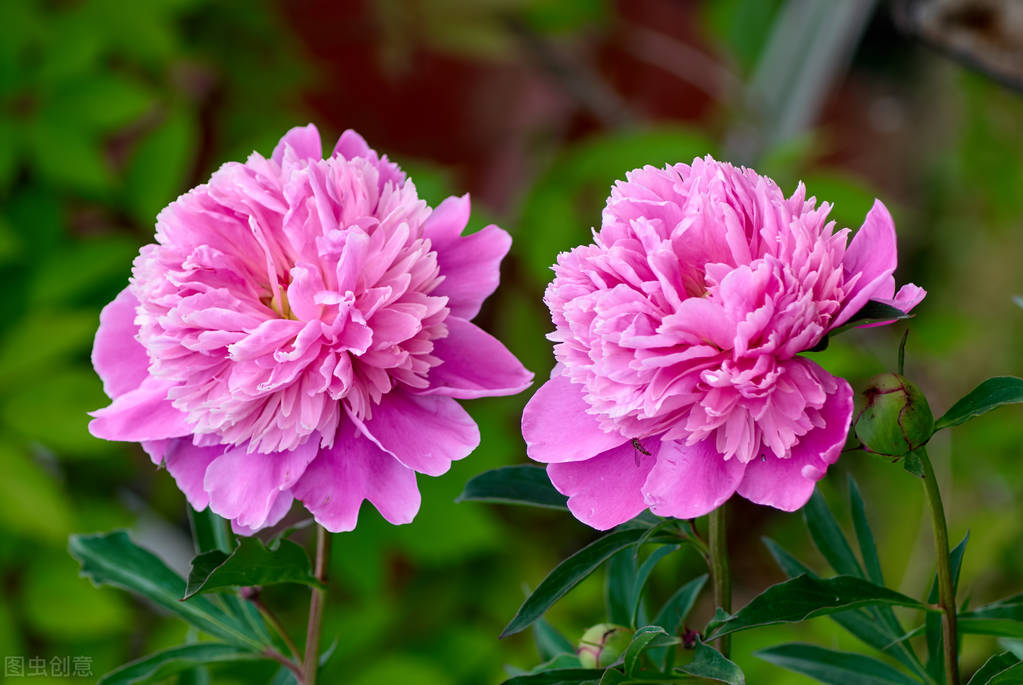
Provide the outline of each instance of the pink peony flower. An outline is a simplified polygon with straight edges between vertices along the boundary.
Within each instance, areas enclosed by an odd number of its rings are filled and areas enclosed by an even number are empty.
[[[853,407],[851,387],[799,353],[814,347],[831,329],[843,324],[871,298],[909,311],[926,293],[912,284],[895,293],[896,248],[893,221],[884,206],[877,201],[853,240],[826,219],[831,206],[806,199],[802,184],[790,199],[768,178],[708,158],[658,169],[644,166],[615,184],[592,243],[560,255],[545,297],[556,328],[552,334],[558,366],[526,406],[521,425],[531,459],[545,463],[553,485],[569,498],[569,509],[583,522],[602,531],[625,521],[647,508],[661,517],[693,518],[714,510],[737,492],[749,500],[788,511],[800,509],[844,445]]]
[[[495,225],[462,237],[470,209],[468,196],[448,198],[432,212],[397,166],[373,151],[357,133],[346,131],[327,160],[314,125],[289,130],[268,160],[254,152],[244,164],[230,163],[159,213],[155,244],[144,245],[135,261],[130,285],[103,310],[92,359],[113,404],[95,412],[89,430],[102,439],[140,442],[157,465],[164,464],[195,509],[211,508],[245,534],[279,522],[297,497],[327,530],[353,530],[362,501],[367,498],[392,524],[411,522],[420,504],[416,472],[437,477],[479,445],[479,429],[455,399],[514,394],[529,386],[531,375],[500,342],[470,322],[499,282],[499,263],[510,247],[510,236]]]

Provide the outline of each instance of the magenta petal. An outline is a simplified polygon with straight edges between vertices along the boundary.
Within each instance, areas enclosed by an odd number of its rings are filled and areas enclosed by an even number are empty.
[[[525,407],[522,418],[522,433],[527,445],[527,454],[533,460],[548,463],[575,462],[585,460],[622,444],[626,439],[617,433],[604,433],[594,417],[587,413],[588,406],[583,398],[581,386],[571,383],[567,375],[557,375],[540,387]]]
[[[271,158],[279,165],[283,162],[286,148],[291,148],[299,159],[317,160],[322,159],[322,143],[317,128],[311,123],[304,126],[294,127],[287,132],[273,150]]]
[[[460,237],[470,218],[471,206],[469,194],[459,196],[451,196],[442,201],[432,212],[423,224],[422,228],[424,237],[430,239],[432,248],[439,252],[449,247]]]
[[[290,490],[280,491],[275,495],[266,519],[262,526],[258,528],[251,528],[240,524],[236,521],[232,521],[232,528],[233,532],[239,535],[249,536],[253,535],[262,528],[268,528],[277,524],[288,514],[294,501],[294,497]]]
[[[736,458],[725,460],[714,446],[715,441],[713,437],[687,447],[683,441],[670,440],[662,442],[656,456],[656,463],[650,472],[643,487],[646,502],[654,514],[684,519],[699,517],[714,510],[730,498],[743,478],[746,465]]]
[[[568,496],[568,507],[575,517],[584,523],[598,530],[607,530],[631,519],[647,508],[641,489],[656,459],[651,455],[644,454],[629,442],[584,461],[549,464],[547,470],[552,483],[559,492]]]
[[[440,239],[440,245],[434,244],[441,275],[446,279],[430,294],[448,296],[452,315],[471,320],[479,311],[483,301],[497,288],[500,277],[500,263],[511,247],[511,236],[498,226],[491,225],[472,235],[455,237],[446,242]]]
[[[149,441],[183,436],[192,433],[193,429],[184,413],[174,408],[167,398],[167,392],[175,382],[149,376],[138,388],[117,397],[108,407],[92,412],[93,419],[89,425],[90,432],[96,437],[108,440],[131,442]]]
[[[136,339],[138,328],[134,322],[138,300],[126,287],[102,310],[92,352],[92,363],[103,382],[104,390],[109,397],[115,398],[139,387],[148,374],[149,359],[145,349]]]
[[[342,425],[333,447],[320,453],[293,488],[294,495],[303,502],[319,524],[331,532],[349,531],[355,529],[362,500],[369,499],[385,519],[394,524],[404,524],[412,521],[420,506],[420,495],[416,485],[415,472],[401,464],[371,441],[355,431],[352,422],[346,421]]]
[[[846,298],[842,309],[832,323],[832,327],[841,326],[874,296],[891,297],[881,290],[890,283],[888,293],[894,292],[893,274],[897,263],[896,238],[894,223],[886,207],[877,199],[863,224],[850,243],[843,260],[843,268],[847,280],[859,274],[858,279]]]
[[[383,397],[379,405],[373,408],[372,417],[363,423],[363,433],[408,468],[432,476],[441,475],[449,469],[452,461],[464,458],[479,445],[480,437],[478,427],[469,415],[453,398],[434,396],[412,396],[398,389]]]
[[[346,159],[350,160],[359,157],[368,158],[375,155],[362,136],[353,130],[349,129],[343,132],[335,146],[333,153],[337,155],[339,154]]]
[[[291,488],[302,475],[319,450],[319,439],[315,434],[292,451],[266,453],[248,452],[245,445],[230,449],[212,462],[207,469],[204,480],[204,488],[209,494],[209,505],[214,512],[225,518],[234,520],[241,526],[258,530],[265,526],[278,492]]]
[[[168,440],[161,456],[168,471],[186,497],[190,505],[197,511],[205,509],[209,503],[209,496],[204,487],[204,480],[207,469],[212,462],[225,453],[227,447],[223,445],[200,447],[194,445],[190,437],[185,437]]]
[[[434,342],[433,355],[443,360],[442,364],[432,369],[429,376],[430,388],[421,393],[448,396],[463,399],[517,394],[530,385],[533,376],[501,342],[475,325],[461,318],[450,316],[444,321],[448,329],[448,336]]]
[[[845,442],[853,410],[853,391],[845,379],[835,378],[837,389],[834,394],[830,395],[821,411],[825,425],[801,437],[799,443],[792,448],[790,458],[780,459],[769,450],[763,459],[754,459],[748,466],[744,477],[737,490],[738,494],[754,503],[767,505],[786,511],[794,511],[802,507],[812,495],[816,482],[824,476],[829,466],[837,461]],[[818,369],[816,373],[826,375],[825,371]]]

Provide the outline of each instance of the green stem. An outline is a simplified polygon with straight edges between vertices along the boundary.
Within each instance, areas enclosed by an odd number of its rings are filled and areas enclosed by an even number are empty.
[[[946,669],[950,685],[960,685],[960,677],[958,663],[958,646],[955,589],[953,581],[950,560],[947,525],[940,491],[931,462],[924,448],[920,448],[916,452],[923,467],[925,492],[931,515],[937,561],[937,570],[941,609],[943,613],[943,635]]]
[[[709,514],[709,542],[712,580],[715,605],[731,614],[731,581],[728,558],[726,530],[726,508],[724,504]],[[727,635],[717,639],[717,648],[726,658],[730,656],[731,636]]]
[[[285,643],[292,657],[297,660],[299,657],[299,653],[295,644],[288,634],[283,625],[275,615],[262,602],[257,596],[248,599],[256,608],[264,618],[269,625],[275,630]]]
[[[311,597],[304,663],[304,677],[302,685],[315,685],[317,676],[319,656],[319,647],[320,631],[326,595],[327,572],[329,561],[331,535],[321,526],[317,526],[317,546],[314,573],[316,578],[324,584],[324,588],[313,588]]]

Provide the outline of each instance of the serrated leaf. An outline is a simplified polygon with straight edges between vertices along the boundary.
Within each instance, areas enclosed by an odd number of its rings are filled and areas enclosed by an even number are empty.
[[[197,643],[173,648],[150,655],[120,667],[109,673],[99,680],[99,685],[138,685],[161,682],[172,676],[205,664],[268,658],[257,652],[233,645],[217,643]]]
[[[772,586],[756,597],[747,605],[714,627],[707,636],[708,640],[739,631],[770,624],[799,622],[815,617],[863,606],[880,605],[904,606],[919,609],[930,609],[925,605],[910,597],[853,576],[838,576],[823,580],[809,575],[802,575]]]
[[[203,631],[232,643],[260,650],[265,645],[234,617],[230,616],[204,596],[182,601],[186,586],[185,581],[156,556],[136,545],[123,530],[110,533],[91,535],[71,535],[69,542],[69,551],[82,565],[81,573],[98,585],[111,585],[139,595]]]
[[[193,559],[184,599],[203,593],[231,587],[262,586],[284,583],[297,583],[320,587],[324,586],[313,574],[308,556],[301,546],[289,540],[281,540],[275,549],[268,548],[256,537],[240,537],[233,552],[229,555],[217,549],[202,553]]]
[[[987,379],[953,405],[948,411],[935,422],[935,431],[962,424],[970,419],[988,412],[1002,405],[1023,402],[1023,379],[1009,376],[1002,376]]]
[[[517,633],[529,626],[538,619],[557,601],[580,582],[595,571],[616,553],[638,543],[646,535],[645,528],[634,528],[613,532],[600,538],[577,552],[557,566],[539,585],[536,589],[526,600],[501,635],[503,637]]]
[[[544,468],[530,465],[517,465],[498,468],[478,475],[469,480],[455,502],[475,501],[522,505],[567,510],[567,497],[558,492],[551,483]]]
[[[745,685],[745,677],[742,671],[738,666],[711,647],[701,642],[697,642],[693,659],[679,670],[692,675],[726,683],[730,685]]]
[[[876,659],[858,654],[833,650],[807,644],[792,643],[766,649],[753,653],[757,657],[781,667],[803,674],[830,685],[916,685],[918,681],[888,665]]]

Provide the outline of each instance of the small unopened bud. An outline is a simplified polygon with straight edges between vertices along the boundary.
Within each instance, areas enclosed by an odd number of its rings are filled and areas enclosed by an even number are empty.
[[[603,668],[611,665],[623,654],[633,637],[633,631],[628,628],[614,624],[602,623],[593,626],[586,630],[583,635],[576,653],[583,668]]]
[[[900,457],[925,444],[932,435],[934,428],[934,419],[925,396],[918,388],[901,375],[887,373],[874,377],[864,392],[865,406],[856,419],[854,429],[857,437],[867,450],[880,455]]]

